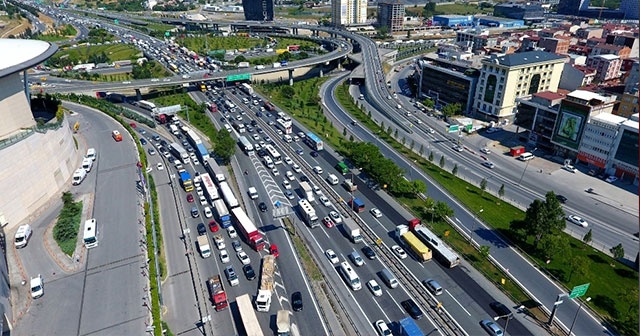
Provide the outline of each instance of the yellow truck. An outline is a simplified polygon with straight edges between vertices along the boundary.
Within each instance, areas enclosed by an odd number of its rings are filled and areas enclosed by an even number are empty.
[[[396,228],[396,235],[401,238],[414,254],[420,262],[428,261],[432,259],[432,253],[431,249],[426,246],[414,233],[410,231],[408,225],[398,225]]]

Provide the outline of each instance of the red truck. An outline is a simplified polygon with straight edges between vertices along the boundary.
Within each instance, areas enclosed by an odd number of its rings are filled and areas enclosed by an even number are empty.
[[[169,116],[165,114],[156,114],[155,117],[155,119],[158,123],[163,124],[167,123],[169,120]]]
[[[226,294],[224,290],[223,282],[222,282],[219,274],[215,276],[211,277],[207,280],[207,284],[210,294],[213,305],[216,311],[221,311],[228,307],[228,303]]]

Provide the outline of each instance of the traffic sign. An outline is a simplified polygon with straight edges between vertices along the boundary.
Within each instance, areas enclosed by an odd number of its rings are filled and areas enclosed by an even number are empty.
[[[250,80],[251,78],[251,74],[239,74],[237,75],[231,75],[226,77],[226,81],[229,82],[246,80]]]
[[[459,125],[450,125],[448,128],[448,132],[450,133],[454,133],[459,131]]]
[[[165,31],[165,36],[168,37],[170,36],[170,31]]]
[[[590,285],[590,283],[585,283],[587,284],[579,285],[574,287],[569,295],[570,298],[572,299],[583,296],[585,295]]]

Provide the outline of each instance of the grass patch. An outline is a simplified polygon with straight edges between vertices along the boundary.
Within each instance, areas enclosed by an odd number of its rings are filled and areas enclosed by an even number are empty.
[[[249,49],[255,47],[261,47],[265,42],[263,39],[237,36],[230,36],[226,37],[218,36],[207,36],[176,38],[176,42],[181,45],[200,54],[206,54],[209,49],[210,50],[224,50],[245,49]],[[208,44],[208,50],[207,49]]]
[[[82,214],[83,205],[82,201],[74,202],[72,194],[69,192],[65,192],[62,194],[63,206],[53,229],[53,237],[63,252],[69,256],[72,256],[75,250],[77,244],[79,228]]]
[[[79,46],[75,48],[64,48],[52,56],[48,63],[54,66],[64,63],[76,64],[83,63],[89,63],[94,59],[99,59],[104,54],[109,62],[121,60],[130,60],[134,61],[138,58],[143,56],[142,52],[129,45],[123,44],[109,44],[111,45],[89,46]]]
[[[124,72],[120,73],[100,74],[98,80],[99,81],[116,82],[127,81],[135,79],[131,72]],[[149,69],[151,73],[151,78],[161,78],[171,76],[172,74],[162,67],[160,63],[154,60],[148,62],[150,63]]]
[[[323,280],[323,276],[321,272],[318,268],[305,243],[299,235],[298,235],[294,226],[289,217],[284,219],[284,225],[287,230],[302,261],[302,265],[304,269],[306,274],[310,276],[312,280],[317,281]]]

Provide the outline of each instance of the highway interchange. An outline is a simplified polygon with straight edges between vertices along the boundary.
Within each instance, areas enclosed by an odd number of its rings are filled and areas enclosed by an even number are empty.
[[[222,314],[213,312],[206,298],[206,289],[201,282],[209,276],[221,273],[222,266],[216,253],[205,262],[197,254],[185,256],[185,251],[194,248],[191,242],[195,241],[195,225],[205,219],[191,219],[188,214],[191,205],[186,202],[184,193],[171,176],[172,165],[165,161],[166,170],[152,172],[158,186],[170,277],[165,286],[165,303],[168,307],[167,319],[174,332],[196,330],[201,317],[214,314],[214,319],[203,328],[211,330],[224,330],[226,335],[236,333],[231,309]],[[381,151],[406,169],[411,178],[421,178],[428,184],[428,193],[433,198],[446,201],[454,208],[456,216],[453,220],[474,234],[481,245],[488,244],[494,246],[491,254],[535,295],[546,294],[538,300],[550,309],[560,289],[536,271],[530,273],[533,268],[491,231],[478,222],[473,214],[464,209],[390,148],[376,139],[369,131],[351,123],[351,117],[337,105],[331,95],[339,80],[332,80],[324,89],[323,100],[332,116],[359,139],[380,144]],[[366,288],[354,293],[345,284],[323,254],[327,248],[333,248],[345,261],[348,253],[359,248],[350,243],[339,227],[329,228],[322,227],[311,230],[300,224],[297,229],[304,237],[329,282],[342,302],[346,302],[355,328],[366,334],[373,332],[372,322],[378,319],[394,322],[407,315],[398,303],[413,294],[409,288],[386,289],[382,298],[374,298]],[[427,276],[437,278],[448,291],[440,297],[446,309],[470,335],[482,332],[477,322],[492,315],[487,304],[500,295],[487,284],[479,288],[483,281],[471,278],[461,267],[448,270],[433,262],[422,265],[410,259],[399,261],[419,280]],[[443,123],[421,116],[425,122],[440,131],[435,135],[426,134],[425,126],[411,127],[412,120],[407,120],[387,98],[386,77],[382,74],[373,44],[358,36],[349,36],[363,45],[364,62],[375,66],[365,67],[367,83],[364,93],[376,119],[385,120],[385,124],[398,123],[405,127],[407,137],[434,139],[432,147],[452,157],[462,166],[479,166],[476,159],[452,151],[446,135],[442,135]],[[270,213],[258,211],[256,202],[247,199],[245,191],[248,186],[259,187],[261,201],[273,196],[287,202],[278,192],[287,165],[279,165],[280,176],[275,176],[260,163],[255,154],[247,156],[239,152],[235,160],[235,167],[254,167],[248,175],[237,174],[239,190],[236,196],[244,195],[247,211],[254,219],[258,227],[266,231],[269,241],[280,245],[279,265],[299,265],[288,236]],[[294,290],[304,291],[306,310],[294,314],[294,323],[299,326],[302,336],[326,327],[310,301],[313,296],[303,270],[279,267],[279,295],[278,305],[290,309],[287,301]],[[374,206],[382,210],[384,217],[376,219],[367,212],[360,215],[374,233],[384,240],[384,247],[397,244],[392,229],[410,215],[396,212],[401,207],[369,188],[356,178],[359,187],[358,196],[364,198],[368,209]],[[308,156],[309,148],[301,142],[286,145],[264,119],[255,117],[255,110],[249,109],[245,113],[260,124],[282,152],[286,153],[303,168],[304,174],[321,186],[323,179],[313,180],[312,166],[320,165],[325,172],[335,172],[334,165],[339,159],[331,149],[322,152],[315,158]],[[137,268],[140,245],[130,234],[111,248],[105,247],[113,244],[111,236],[99,249],[88,254],[87,270],[93,270],[113,262],[122,262],[133,257],[131,264],[118,266]],[[134,219],[136,212],[135,201],[130,200],[127,204],[98,204],[99,194],[106,199],[118,195],[118,191],[136,187],[130,170],[122,181],[129,181],[124,189],[110,190],[101,184],[96,194],[96,203],[108,213],[114,209],[130,209],[121,213]],[[520,187],[506,195],[522,204],[528,204],[532,195],[540,196],[546,190],[539,182],[531,171]],[[501,184],[519,178],[520,170],[506,169],[488,180],[495,190]],[[378,260],[367,260],[364,266],[355,268],[363,279],[376,278],[376,273],[383,267]],[[228,287],[230,299],[244,293],[255,293],[257,280],[250,282],[241,277],[241,286]],[[600,327],[594,320],[581,313],[575,334],[588,334]],[[336,204],[339,197],[347,198],[348,194],[342,187],[330,188],[324,184],[323,190]],[[509,332],[515,334],[536,334],[539,330],[529,331],[517,319],[509,325]],[[110,164],[114,167],[127,166],[136,161],[126,155],[114,161],[107,155]],[[557,317],[565,323],[573,318],[575,307],[568,309],[564,304]],[[263,330],[273,329],[272,314],[258,314]],[[94,313],[88,300],[83,297],[79,320]],[[109,90],[123,87],[117,83],[92,86],[83,90]],[[244,250],[249,252],[255,271],[259,271],[259,255],[245,245]],[[422,330],[428,332],[438,328],[429,318],[419,321]],[[133,293],[121,292],[116,302],[129,302],[140,296]],[[134,304],[126,315],[133,317],[143,315],[142,305]],[[83,334],[102,329],[96,328],[75,330],[69,324],[69,334]],[[59,87],[55,91],[78,91],[77,83],[66,83],[67,89]],[[580,213],[589,213],[594,210],[580,207],[580,202],[569,205]],[[99,168],[98,175],[109,179],[113,169]],[[513,160],[495,158],[500,168],[513,164]],[[580,191],[562,193],[573,200],[584,196]],[[89,126],[104,125],[107,138],[110,128],[93,117]],[[111,152],[124,150],[107,143],[101,151]],[[481,179],[482,174],[474,174],[474,168],[464,172],[473,180]],[[626,215],[611,211],[623,224],[630,223]],[[321,218],[328,210],[319,204],[315,204]],[[227,92],[227,96],[244,108],[238,97]],[[95,218],[109,218],[96,207]],[[139,87],[158,83],[143,81],[132,84]],[[121,218],[122,232],[132,224]],[[83,293],[100,294],[85,285]],[[174,83],[194,81],[176,76]],[[162,159],[160,155],[150,156],[152,164]],[[89,144],[105,142],[95,138],[87,140]],[[237,271],[241,273],[238,261],[232,256]],[[121,316],[112,316],[113,321],[124,321]],[[211,119],[221,125],[219,114]],[[619,234],[614,231],[611,238],[619,240]],[[401,92],[394,78],[394,91]],[[397,77],[407,77],[408,68]],[[204,171],[202,166],[194,166],[190,169]],[[54,309],[38,303],[39,309]],[[200,93],[195,93],[203,101],[208,98]],[[91,114],[85,110],[81,111],[82,118]],[[138,276],[139,289],[143,287],[142,278]],[[296,148],[305,152],[302,156],[295,153]],[[34,320],[33,325],[47,325]],[[109,293],[119,290],[106,287]],[[630,224],[622,230],[633,230]],[[108,329],[107,335],[119,329]],[[401,105],[411,106],[405,99]],[[294,134],[301,129],[296,124]],[[178,239],[186,232],[185,240]],[[76,314],[65,311],[57,314]],[[137,275],[141,272],[137,269],[132,273]],[[605,236],[611,229],[602,231]],[[302,175],[296,173],[296,181]],[[122,249],[125,243],[130,249]],[[301,195],[294,193],[296,200]],[[137,195],[133,189],[130,195]],[[228,247],[231,241],[226,237]]]

